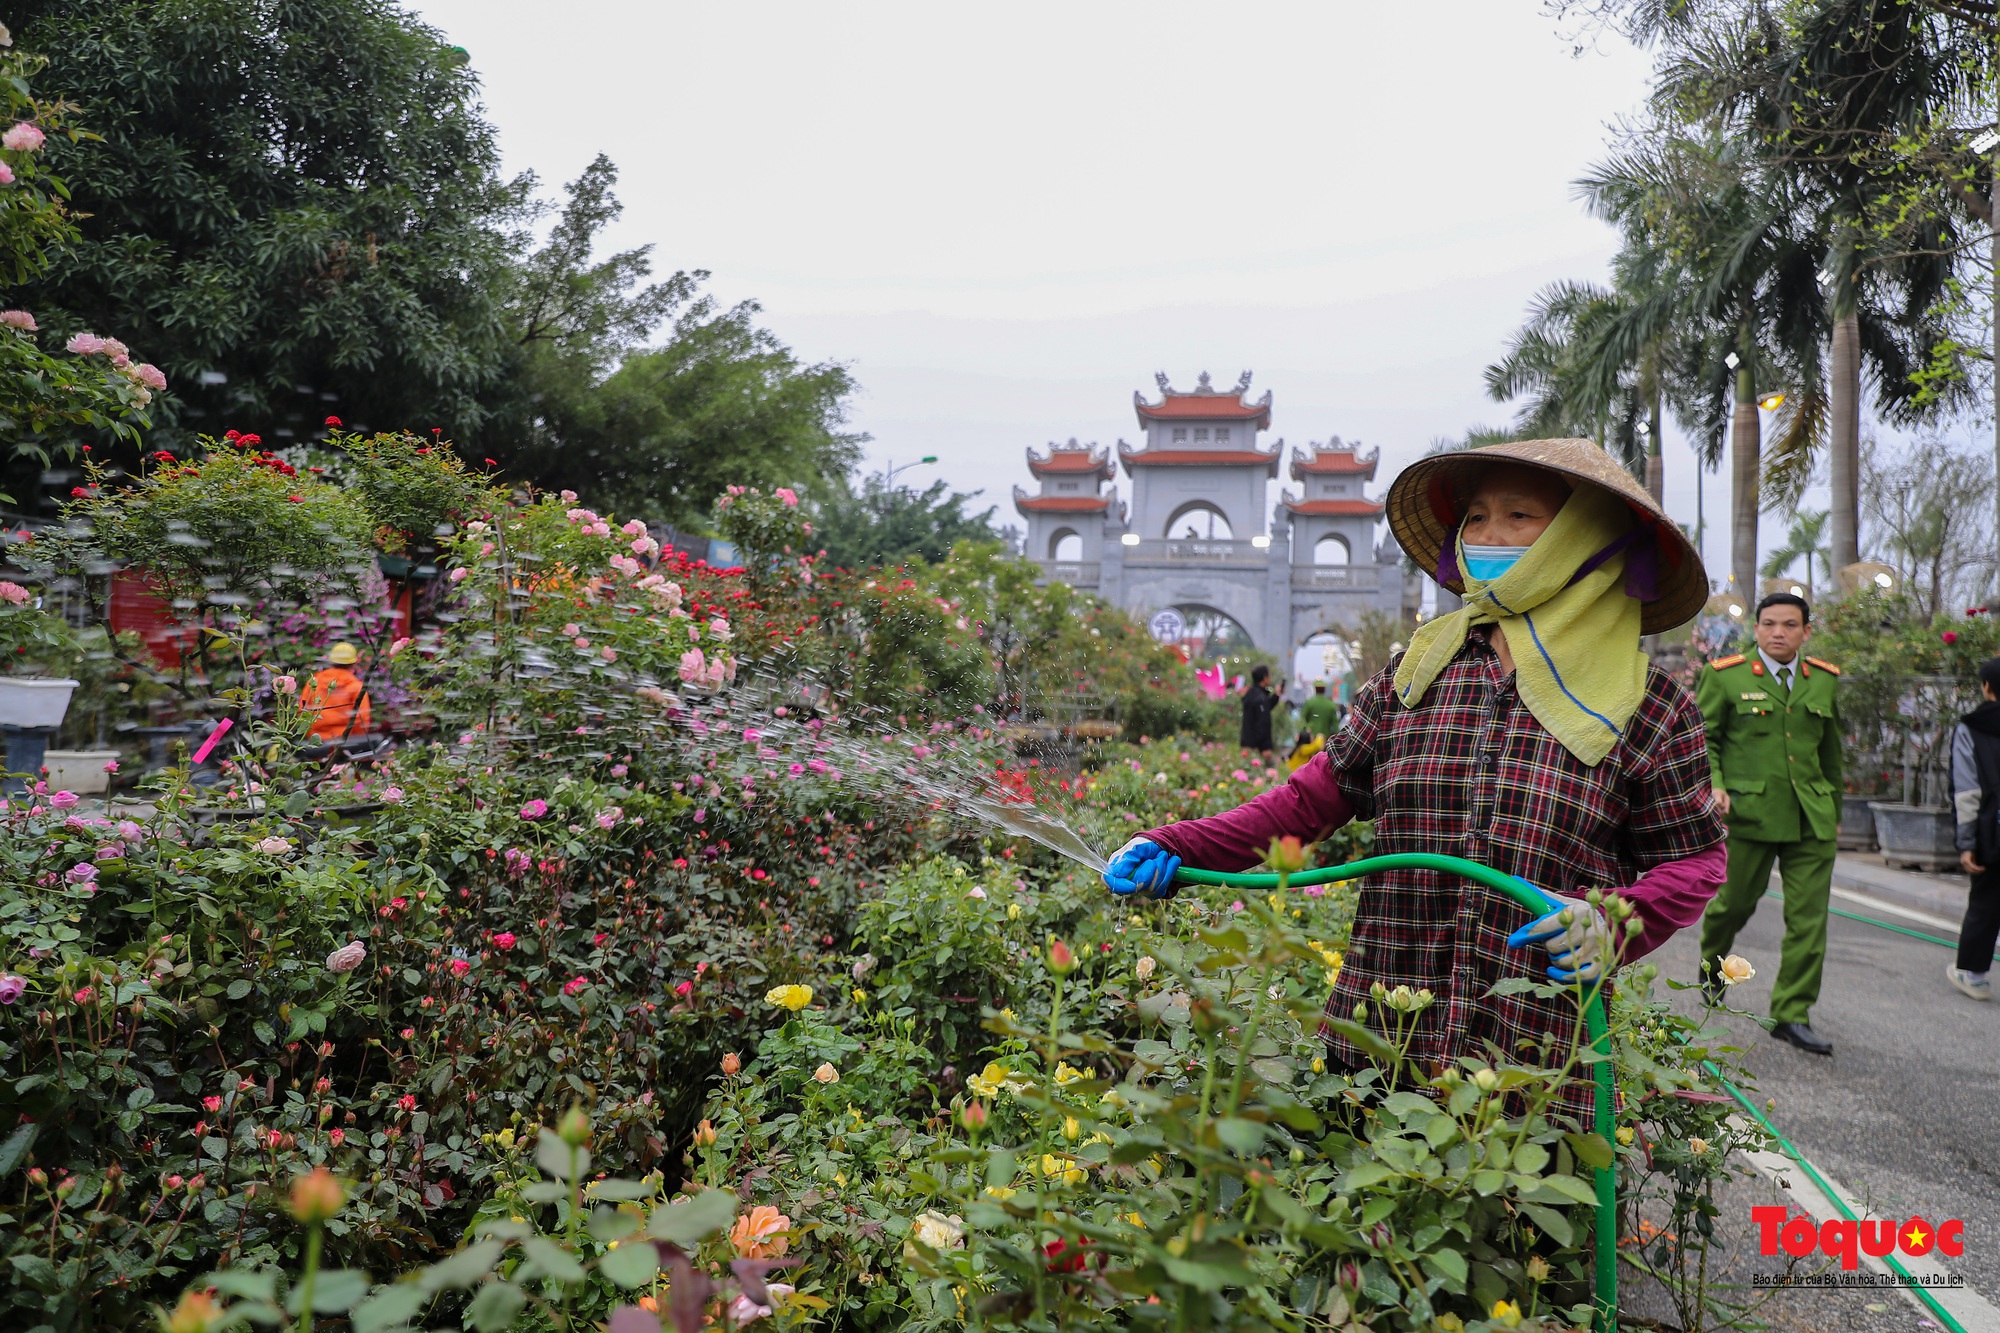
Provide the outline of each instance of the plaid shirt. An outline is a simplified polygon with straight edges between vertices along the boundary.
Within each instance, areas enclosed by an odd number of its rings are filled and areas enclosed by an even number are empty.
[[[1375,819],[1374,854],[1422,852],[1464,857],[1569,896],[1632,883],[1641,872],[1722,845],[1725,829],[1713,810],[1702,716],[1685,690],[1657,667],[1649,670],[1645,697],[1610,755],[1594,768],[1577,761],[1527,710],[1484,636],[1474,634],[1413,710],[1395,702],[1390,668],[1360,689],[1346,725],[1313,762],[1324,763],[1358,817]],[[1427,1063],[1467,1054],[1484,1058],[1488,1042],[1525,1063],[1539,1060],[1535,1048],[1552,1039],[1559,1054],[1579,1025],[1575,1003],[1523,994],[1491,997],[1487,990],[1505,976],[1543,976],[1544,952],[1507,949],[1506,935],[1529,919],[1524,909],[1495,891],[1431,871],[1398,871],[1362,881],[1350,946],[1326,1013],[1349,1018],[1375,982],[1432,989],[1438,1000],[1419,1020],[1410,1054]],[[1572,1079],[1556,1108],[1590,1123],[1591,1084]],[[1322,1030],[1335,1057],[1354,1065],[1364,1059],[1343,1037]]]

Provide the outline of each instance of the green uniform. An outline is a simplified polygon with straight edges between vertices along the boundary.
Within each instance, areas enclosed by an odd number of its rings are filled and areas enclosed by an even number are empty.
[[[1704,717],[1713,785],[1730,796],[1728,879],[1705,913],[1700,940],[1704,969],[1726,954],[1768,888],[1773,862],[1779,866],[1783,888],[1785,933],[1769,1014],[1774,1022],[1806,1023],[1820,988],[1826,946],[1828,906],[1842,796],[1842,745],[1837,705],[1838,668],[1804,655],[1794,658],[1791,689],[1787,690],[1755,654],[1718,659],[1699,672],[1695,697]]]
[[[1300,705],[1302,730],[1323,738],[1331,735],[1338,721],[1338,705],[1328,696],[1316,693]]]

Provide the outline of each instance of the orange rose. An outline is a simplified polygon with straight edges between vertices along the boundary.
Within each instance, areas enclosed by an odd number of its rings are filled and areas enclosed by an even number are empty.
[[[770,1205],[759,1205],[737,1218],[729,1238],[740,1257],[754,1259],[778,1258],[784,1255],[788,1245],[789,1218]]]

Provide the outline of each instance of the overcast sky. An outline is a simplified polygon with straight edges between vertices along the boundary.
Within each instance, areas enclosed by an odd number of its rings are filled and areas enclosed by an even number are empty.
[[[761,301],[767,325],[806,358],[847,362],[862,387],[853,407],[873,467],[936,453],[940,464],[901,474],[981,490],[1012,521],[1011,487],[1031,484],[1021,451],[1056,440],[1137,440],[1130,396],[1162,369],[1183,389],[1205,368],[1226,385],[1244,368],[1274,392],[1273,436],[1297,445],[1337,435],[1381,448],[1381,484],[1434,439],[1510,416],[1484,395],[1481,375],[1539,287],[1558,278],[1602,278],[1615,238],[1574,201],[1571,182],[1602,154],[1609,125],[1644,98],[1647,59],[1612,37],[1578,48],[1534,0],[1453,0],[1385,5],[1348,0],[1220,5],[1099,0],[979,6],[926,3],[683,3],[679,0],[419,0],[410,7],[470,51],[509,170],[533,169],[552,192],[602,150],[619,165],[625,214],[614,244],[654,243],[661,269],[706,268],[720,297]],[[1669,509],[1684,522],[1696,519],[1694,460],[1674,433],[1667,456]],[[1726,573],[1728,483],[1710,475],[1706,496],[1710,572]],[[1778,544],[1782,519],[1765,516],[1765,546]]]

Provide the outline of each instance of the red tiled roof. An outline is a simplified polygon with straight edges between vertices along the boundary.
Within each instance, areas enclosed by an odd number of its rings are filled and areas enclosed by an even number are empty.
[[[1035,476],[1060,474],[1071,476],[1095,473],[1104,480],[1115,479],[1115,466],[1110,459],[1109,452],[1095,446],[1067,447],[1051,444],[1047,458],[1038,457],[1032,447],[1026,451],[1028,467]]]
[[[1292,514],[1304,516],[1361,516],[1380,517],[1384,511],[1384,502],[1364,499],[1330,498],[1305,500],[1293,500],[1288,498],[1283,503]]]
[[[1271,395],[1268,389],[1263,397],[1254,403],[1244,403],[1236,393],[1164,393],[1161,403],[1149,405],[1138,391],[1134,392],[1134,407],[1141,425],[1150,420],[1199,421],[1255,421],[1257,429],[1268,429],[1270,421]]]
[[[1377,455],[1373,452],[1364,457],[1355,449],[1340,447],[1335,443],[1323,448],[1311,446],[1295,455],[1290,468],[1291,479],[1302,480],[1305,475],[1360,475],[1370,479],[1374,477],[1377,465]]]
[[[1134,466],[1263,466],[1268,477],[1276,477],[1280,449],[1265,452],[1253,449],[1235,450],[1169,448],[1133,450],[1121,442],[1119,454],[1129,473]]]
[[[1102,513],[1107,511],[1112,496],[1029,495],[1016,488],[1014,499],[1017,509],[1023,512],[1062,513]]]

